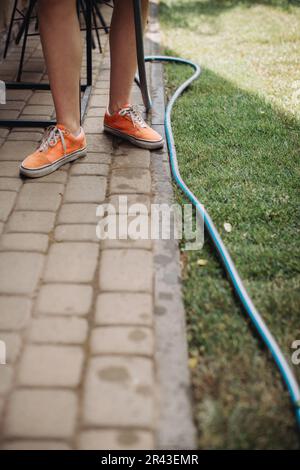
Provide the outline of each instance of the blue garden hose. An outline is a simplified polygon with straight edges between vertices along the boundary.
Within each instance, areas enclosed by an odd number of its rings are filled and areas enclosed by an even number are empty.
[[[204,207],[189,188],[181,177],[177,157],[171,122],[171,115],[173,107],[176,101],[188,86],[200,76],[201,72],[200,66],[191,61],[176,57],[156,55],[158,56],[146,56],[144,61],[151,62],[167,62],[183,64],[191,66],[194,70],[193,75],[178,87],[168,103],[166,109],[164,122],[171,169],[174,180],[179,187],[192,203],[198,211],[211,238],[214,246],[223,264],[235,291],[247,314],[252,321],[259,335],[271,353],[276,364],[287,387],[295,412],[297,423],[300,429],[300,389],[295,377],[277,342],[269,330],[265,322],[256,308],[246,290],[228,251],[225,246],[210,216]]]

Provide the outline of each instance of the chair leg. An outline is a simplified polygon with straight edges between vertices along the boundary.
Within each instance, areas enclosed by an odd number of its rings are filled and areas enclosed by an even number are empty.
[[[22,47],[21,55],[18,72],[17,77],[17,82],[21,81],[22,72],[23,68],[23,64],[25,55],[27,40],[30,21],[32,12],[34,8],[36,1],[37,0],[30,0],[30,1],[26,15],[24,19],[24,35]]]
[[[87,17],[87,10],[85,6],[85,2],[83,0],[79,0],[81,8],[84,18],[86,26],[87,29],[87,22],[88,24]],[[92,32],[91,31],[91,36],[92,48],[95,49],[96,47],[94,39]]]
[[[3,58],[6,58],[10,41],[11,37],[13,23],[14,21],[14,17],[16,12],[18,0],[15,0],[14,5],[13,7],[10,21],[9,28],[5,44],[4,55],[3,53]]]
[[[86,57],[87,77],[86,86],[90,89],[92,82],[92,49],[95,49],[95,45],[93,36],[92,31],[92,0],[77,0],[76,4],[78,19],[80,24],[80,12],[82,11],[85,23],[86,39]],[[81,111],[81,118],[83,118],[84,110],[83,108]],[[82,105],[82,100],[80,102]],[[81,90],[80,95],[81,97]]]
[[[30,1],[26,12],[23,16],[23,20],[20,27],[17,35],[15,40],[15,44],[18,45],[20,42],[24,33],[26,25],[27,17],[28,13],[30,9],[31,0]]]
[[[97,3],[97,0],[95,0],[93,1],[94,5],[97,15],[99,18],[103,28],[106,34],[108,34],[109,30],[109,29],[105,21],[103,16]]]
[[[98,29],[97,20],[95,12],[94,5],[92,5],[92,9],[93,21],[95,29],[98,45],[100,53],[102,53],[102,49],[100,37]]]
[[[92,32],[92,26],[91,22],[92,18],[91,19],[92,11],[92,0],[86,0],[86,54],[87,76],[87,87],[92,86],[92,37],[93,39]]]
[[[79,22],[80,22],[80,1],[78,0],[76,0],[76,9]]]

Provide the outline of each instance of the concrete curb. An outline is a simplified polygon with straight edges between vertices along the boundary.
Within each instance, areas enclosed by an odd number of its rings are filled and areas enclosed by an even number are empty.
[[[182,301],[179,251],[178,242],[174,240],[160,240],[154,242],[155,283],[154,288],[156,352],[156,370],[160,393],[160,412],[157,425],[156,448],[161,449],[196,449],[196,435],[192,412],[191,397],[190,376],[187,364],[188,357],[184,306]],[[152,187],[154,196],[153,203],[159,204],[166,203],[171,204],[175,202],[172,186],[167,149],[165,148],[159,152],[152,152]],[[164,93],[163,66],[159,64],[151,64],[151,94],[153,102],[152,125],[159,133],[164,134]],[[160,54],[160,32],[158,20],[158,0],[150,2],[150,19],[146,41],[146,50],[149,55]]]

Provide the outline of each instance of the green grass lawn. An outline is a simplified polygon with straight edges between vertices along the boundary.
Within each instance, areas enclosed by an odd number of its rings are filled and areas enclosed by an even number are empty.
[[[178,102],[173,115],[174,131],[181,171],[186,182],[208,210],[221,234],[254,301],[290,362],[292,341],[300,338],[299,209],[300,99],[300,9],[297,4],[285,1],[258,1],[160,0],[160,18],[166,52],[195,60],[203,66],[202,76]],[[198,252],[183,252],[184,297],[187,315],[189,349],[193,388],[195,417],[198,429],[199,448],[299,448],[299,440],[289,399],[276,368],[235,299],[219,262],[206,239],[204,248]],[[171,90],[191,73],[185,66],[166,66],[167,91]],[[229,234],[223,229],[226,221],[233,226]],[[300,381],[300,366],[294,366],[294,371]],[[178,200],[186,202],[181,193],[177,191]],[[198,263],[199,258],[208,261],[204,266]]]

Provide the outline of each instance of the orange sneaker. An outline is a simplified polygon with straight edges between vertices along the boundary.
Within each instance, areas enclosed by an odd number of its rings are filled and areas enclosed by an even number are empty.
[[[62,125],[55,126],[52,126],[47,129],[47,133],[38,149],[32,154],[25,158],[20,167],[20,172],[21,174],[32,178],[44,176],[53,172],[61,166],[78,158],[86,155],[86,141],[83,129],[81,128],[79,135],[75,136]]]
[[[127,104],[122,108],[113,114],[109,114],[107,109],[104,119],[104,130],[107,132],[127,140],[139,147],[150,149],[157,149],[162,147],[164,142],[162,137],[145,122],[137,107]]]

